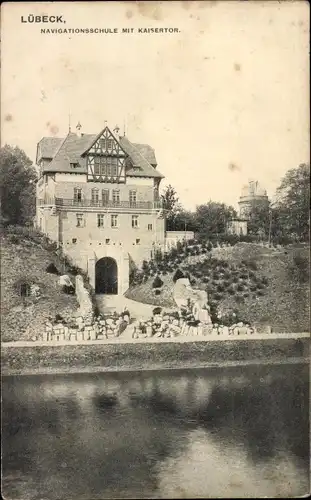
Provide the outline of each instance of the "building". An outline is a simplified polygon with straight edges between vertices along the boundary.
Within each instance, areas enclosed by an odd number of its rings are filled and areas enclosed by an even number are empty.
[[[227,228],[227,233],[242,236],[247,235],[248,231],[248,229],[247,225],[248,219],[240,218],[235,218],[230,221],[229,222]]]
[[[243,186],[240,198],[238,203],[239,207],[239,217],[233,219],[228,223],[227,230],[228,234],[244,235],[248,235],[248,224],[250,212],[254,206],[258,206],[262,207],[269,206],[269,201],[266,190],[262,188],[258,182],[251,180],[247,185]]]
[[[176,247],[178,242],[182,243],[186,242],[195,238],[194,232],[192,231],[166,231],[165,246],[165,251],[169,251],[172,247]]]
[[[249,183],[242,188],[242,192],[238,203],[239,207],[239,211],[240,217],[248,219],[251,210],[254,206],[258,206],[262,207],[269,206],[269,201],[266,190],[261,187],[258,181],[251,180]]]
[[[140,266],[144,259],[148,260],[153,256],[155,249],[165,250],[165,216],[159,194],[159,186],[163,176],[157,169],[157,162],[154,151],[149,145],[132,143],[127,137],[119,135],[118,126],[112,131],[106,126],[97,134],[83,134],[79,123],[74,134],[70,130],[65,138],[45,137],[38,142],[36,160],[38,168],[36,222],[41,231],[61,246],[65,254],[72,258],[73,262],[87,272],[96,293],[123,294],[129,286],[130,265]]]

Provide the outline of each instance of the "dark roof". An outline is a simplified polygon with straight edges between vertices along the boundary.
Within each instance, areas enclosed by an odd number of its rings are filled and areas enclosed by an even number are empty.
[[[52,159],[54,156],[63,140],[63,139],[55,137],[43,137],[38,144],[38,156],[37,161],[42,158],[43,159]]]
[[[44,172],[66,172],[87,173],[87,169],[86,156],[84,155],[101,134],[82,134],[80,138],[76,133],[69,132],[67,136],[63,139],[59,138],[44,137],[38,144],[37,157],[37,163],[42,159],[51,159],[50,163],[44,166]],[[155,169],[157,164],[154,151],[149,145],[143,144],[133,144],[125,137],[119,137],[119,144],[123,150],[130,159],[130,164],[126,171],[126,175],[138,177],[150,177],[163,178],[163,175]],[[73,171],[71,164],[76,163],[77,165]]]
[[[157,166],[157,162],[154,149],[150,146],[146,144],[142,144],[132,143],[134,147],[138,149],[139,151],[153,167],[156,167]]]

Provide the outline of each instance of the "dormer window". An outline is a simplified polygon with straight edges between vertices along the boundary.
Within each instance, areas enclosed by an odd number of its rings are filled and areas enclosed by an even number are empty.
[[[78,167],[80,165],[76,162],[72,162],[71,164],[70,162],[70,167],[74,169]]]

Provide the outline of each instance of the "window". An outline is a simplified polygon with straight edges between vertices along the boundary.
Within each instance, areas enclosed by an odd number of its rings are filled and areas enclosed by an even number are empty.
[[[110,244],[110,239],[106,239],[105,242],[106,244]]]
[[[130,190],[129,195],[130,206],[134,206],[136,205],[137,195],[136,191],[132,190]]]
[[[84,218],[84,214],[82,213],[77,213],[76,216],[77,222],[76,226],[79,227],[84,227],[85,223]]]
[[[111,215],[111,227],[114,228],[118,227],[118,215]]]
[[[70,162],[70,167],[73,168],[77,168],[78,167],[78,163],[76,162],[72,162],[71,164]]]
[[[109,191],[108,189],[104,189],[103,191],[102,189],[102,202],[103,206],[107,206],[109,202]]]
[[[99,175],[101,174],[100,167],[100,157],[95,157],[94,160],[94,173],[95,175]]]
[[[112,149],[113,145],[113,140],[111,139],[107,139],[107,149]]]
[[[92,188],[91,195],[92,205],[98,205],[99,201],[99,193],[98,189],[94,188],[93,190]]]
[[[139,226],[138,222],[139,220],[138,216],[136,215],[132,215],[132,228],[138,228]]]
[[[112,200],[114,205],[119,205],[120,203],[120,191],[118,190],[113,190],[112,195]]]
[[[136,239],[136,245],[139,245],[140,243],[140,239]]]
[[[152,231],[152,227],[153,228],[152,224],[148,224],[148,231]]]
[[[99,142],[100,146],[100,148],[104,151],[106,151],[106,140],[105,138],[101,138]]]
[[[97,214],[97,226],[100,227],[104,227],[104,214]]]
[[[26,283],[22,283],[20,286],[20,294],[22,297],[26,297],[31,295],[31,288],[30,284]]]
[[[72,238],[72,243],[75,244],[77,243],[77,238]]]
[[[82,201],[82,189],[80,188],[74,188],[74,202],[79,203]]]

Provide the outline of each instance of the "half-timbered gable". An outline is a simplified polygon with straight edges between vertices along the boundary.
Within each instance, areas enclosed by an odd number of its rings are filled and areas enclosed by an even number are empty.
[[[91,145],[83,155],[86,156],[87,162],[87,175],[88,181],[111,183],[125,183],[125,160],[127,155],[116,138],[111,132],[107,126],[96,138]]]

